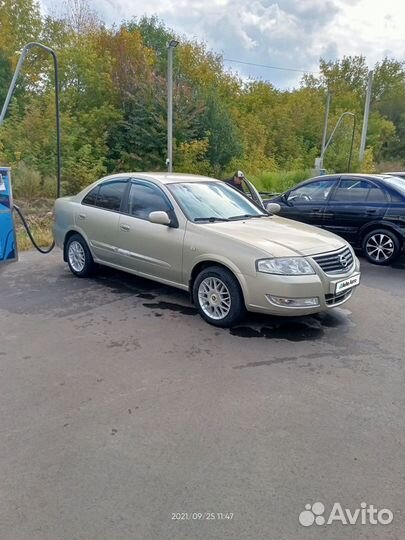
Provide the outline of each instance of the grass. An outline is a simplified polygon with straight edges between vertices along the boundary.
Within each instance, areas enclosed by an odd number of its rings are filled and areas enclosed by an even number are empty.
[[[281,193],[289,189],[304,180],[314,176],[312,169],[304,169],[302,170],[297,170],[289,171],[281,170],[274,172],[265,172],[250,178],[259,191]]]
[[[51,199],[40,199],[29,201],[20,199],[15,201],[15,205],[19,206],[30,228],[32,235],[39,246],[44,247],[50,246],[53,241],[52,228],[53,220],[52,213],[52,209],[54,201]],[[23,252],[34,248],[18,215],[15,212],[15,217],[17,240],[18,249]]]

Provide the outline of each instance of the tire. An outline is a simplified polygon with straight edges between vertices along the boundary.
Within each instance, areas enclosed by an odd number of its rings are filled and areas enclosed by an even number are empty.
[[[66,246],[66,257],[69,268],[74,275],[81,278],[89,277],[94,272],[95,264],[92,256],[87,244],[81,235],[75,234],[68,239]]]
[[[236,324],[245,316],[246,312],[243,295],[239,284],[235,276],[228,270],[219,266],[211,266],[201,271],[194,281],[192,294],[194,303],[197,307],[200,314],[205,321],[215,326],[226,328],[232,327]]]
[[[373,264],[380,265],[388,265],[394,262],[399,257],[401,250],[401,246],[396,234],[388,229],[374,229],[365,235],[362,244],[362,251],[367,260]]]

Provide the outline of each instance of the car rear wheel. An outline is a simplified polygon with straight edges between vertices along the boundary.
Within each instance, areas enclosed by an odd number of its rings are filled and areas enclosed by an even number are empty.
[[[399,241],[396,235],[392,231],[385,229],[376,229],[365,235],[363,242],[363,252],[365,256],[371,263],[379,265],[387,265],[392,263],[399,256],[401,249]]]
[[[217,266],[213,266],[202,270],[195,280],[193,287],[193,299],[198,309],[201,316],[210,324],[221,327],[230,327],[234,325],[242,319],[246,312],[243,295],[238,282],[234,275],[227,269]]]
[[[79,277],[87,277],[91,275],[94,270],[94,262],[90,251],[83,237],[78,234],[74,234],[69,239],[66,246],[66,251],[68,266],[73,274]]]

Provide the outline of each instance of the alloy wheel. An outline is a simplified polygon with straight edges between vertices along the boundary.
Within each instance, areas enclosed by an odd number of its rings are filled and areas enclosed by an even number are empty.
[[[77,241],[73,241],[69,246],[68,253],[69,262],[74,271],[79,273],[83,271],[86,263],[86,258],[84,249],[82,245]]]
[[[369,237],[367,241],[366,246],[367,253],[370,258],[378,262],[386,261],[391,258],[394,252],[395,248],[393,240],[387,235],[383,233],[377,233]]]
[[[210,319],[219,320],[223,319],[228,315],[231,308],[231,296],[229,290],[222,280],[216,277],[206,277],[200,284],[198,290],[198,300],[202,310]]]

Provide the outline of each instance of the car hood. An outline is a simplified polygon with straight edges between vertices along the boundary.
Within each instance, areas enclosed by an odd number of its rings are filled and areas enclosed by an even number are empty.
[[[205,226],[210,230],[224,236],[228,236],[230,240],[237,241],[256,246],[268,254],[277,257],[294,256],[299,255],[303,256],[312,255],[339,249],[345,246],[346,242],[338,236],[313,226],[277,216],[272,216],[267,218],[255,218],[239,221],[210,223]]]

